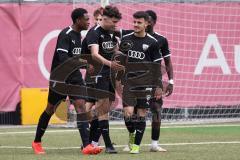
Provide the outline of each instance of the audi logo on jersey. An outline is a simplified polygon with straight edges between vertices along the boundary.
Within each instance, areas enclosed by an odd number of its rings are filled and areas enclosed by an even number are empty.
[[[128,57],[134,58],[137,59],[141,59],[141,60],[145,58],[145,54],[142,52],[131,50],[129,50],[128,53]]]
[[[72,50],[72,54],[75,55],[80,55],[81,53],[81,48],[75,48]]]
[[[114,47],[114,45],[112,41],[106,41],[108,42],[103,42],[102,44],[102,48],[108,50],[115,48]]]

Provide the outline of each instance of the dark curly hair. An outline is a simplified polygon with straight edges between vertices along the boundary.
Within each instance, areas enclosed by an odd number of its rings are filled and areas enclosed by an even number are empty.
[[[117,7],[109,5],[110,6],[106,6],[103,10],[103,16],[108,16],[106,17],[114,18],[112,17],[119,19],[119,21],[122,17],[122,16]]]

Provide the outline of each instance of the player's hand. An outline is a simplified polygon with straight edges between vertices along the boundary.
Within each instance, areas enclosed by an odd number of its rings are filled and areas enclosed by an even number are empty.
[[[87,71],[89,75],[93,75],[94,74],[94,70],[95,70],[93,65],[89,64],[88,63]]]
[[[87,64],[87,60],[80,58],[79,57],[79,61],[84,64]]]
[[[122,65],[121,65],[114,61],[111,61],[110,68],[111,68],[115,71],[121,71],[125,69],[126,68]]]
[[[168,86],[166,88],[165,96],[167,97],[171,95],[173,91],[173,84],[168,84]]]
[[[155,91],[154,98],[155,96],[156,100],[162,99],[161,98],[163,93],[162,88],[157,87]]]

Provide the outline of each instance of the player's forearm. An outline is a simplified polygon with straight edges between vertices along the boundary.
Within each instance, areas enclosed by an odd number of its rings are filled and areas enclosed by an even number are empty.
[[[110,67],[111,63],[111,62],[100,55],[98,54],[92,54],[92,58],[102,64],[106,65]]]
[[[169,80],[174,78],[172,77],[174,76],[173,73],[173,69],[172,62],[170,56],[165,58],[164,59],[165,64],[166,68],[166,69],[168,76]]]

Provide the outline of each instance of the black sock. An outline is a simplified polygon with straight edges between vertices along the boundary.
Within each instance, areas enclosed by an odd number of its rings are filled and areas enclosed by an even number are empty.
[[[135,129],[134,121],[132,116],[130,117],[124,117],[125,124],[129,132],[130,133],[134,133]]]
[[[105,143],[106,148],[107,147],[111,147],[112,145],[112,144],[109,133],[109,121],[107,120],[103,120],[99,121],[99,127]]]
[[[47,127],[50,119],[52,115],[49,115],[45,110],[41,115],[39,119],[39,120],[36,133],[34,142],[41,142],[41,139],[44,134]]]
[[[153,114],[152,117],[152,132],[151,136],[152,140],[158,141],[160,136],[160,129],[161,121],[159,117],[160,116],[158,116],[155,114]]]
[[[77,126],[82,140],[83,146],[84,147],[86,147],[89,143],[89,125],[87,121],[81,121],[80,118],[81,115],[79,114],[77,114]]]
[[[152,114],[152,132],[151,136],[152,140],[157,141],[159,140],[160,134],[161,118],[162,102],[163,104],[162,100],[157,102],[153,100],[154,101],[150,101],[151,110]]]
[[[90,131],[90,135],[89,140],[90,144],[92,141],[97,142],[98,142],[101,135],[101,133],[98,123],[98,119],[93,119],[95,120],[92,120],[90,124],[91,124]]]
[[[145,117],[139,117],[137,121],[136,122],[136,130],[135,143],[136,145],[140,145],[142,140],[143,135],[146,127],[146,122]]]

